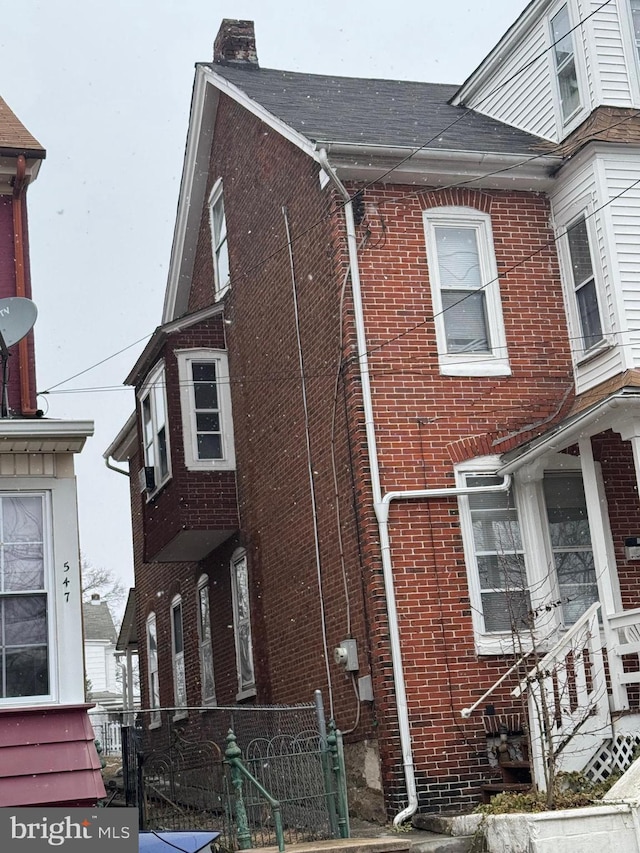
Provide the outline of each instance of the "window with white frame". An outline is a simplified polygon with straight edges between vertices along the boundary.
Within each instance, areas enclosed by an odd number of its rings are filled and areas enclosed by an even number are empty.
[[[172,652],[172,661],[174,692],[174,700],[176,708],[186,708],[187,702],[184,649],[183,612],[181,596],[177,595],[172,599],[171,608]]]
[[[202,575],[198,582],[197,591],[197,613],[200,669],[201,687],[201,698],[204,705],[216,705],[211,628],[209,590],[209,581],[207,575]]]
[[[0,699],[44,696],[50,694],[50,678],[49,671],[50,649],[48,611],[49,564],[47,542],[47,503],[44,494],[14,494],[2,493],[0,497]]]
[[[574,323],[579,341],[578,347],[584,354],[603,340],[603,331],[599,305],[597,287],[590,244],[589,230],[586,217],[583,213],[567,226],[565,238],[566,244],[568,274],[573,292],[573,300],[575,318]]]
[[[209,198],[209,207],[214,273],[214,290],[216,299],[221,298],[230,287],[230,270],[227,237],[227,232],[222,185],[220,178],[214,186]]]
[[[148,685],[149,695],[150,721],[150,726],[159,726],[161,723],[158,661],[157,625],[155,613],[150,613],[146,622]]]
[[[255,680],[251,629],[248,565],[245,551],[238,551],[233,556],[231,563],[231,572],[234,627],[238,681],[238,692],[237,699],[255,695]]]
[[[578,112],[581,106],[574,46],[568,5],[564,5],[550,20],[553,57],[561,115],[565,124]]]
[[[144,459],[145,468],[150,475],[146,479],[148,492],[153,492],[162,486],[171,476],[169,443],[167,417],[165,367],[163,363],[159,363],[149,376],[140,394]]]
[[[459,498],[460,516],[468,578],[472,617],[477,648],[480,653],[502,653],[526,645],[533,630],[538,638],[548,637],[559,627],[570,627],[599,597],[598,585],[579,458],[560,453],[548,463],[549,467],[536,479],[516,479],[508,491],[487,491],[504,481],[496,475],[497,457],[488,457],[466,463],[457,470],[458,485],[479,491]]]
[[[453,375],[504,375],[510,373],[507,352],[490,216],[471,208],[444,208],[427,209],[424,214],[428,262],[441,373]]]
[[[176,352],[179,370],[185,463],[187,469],[202,470],[234,470],[235,458],[230,386],[227,353],[221,350],[197,349]]]

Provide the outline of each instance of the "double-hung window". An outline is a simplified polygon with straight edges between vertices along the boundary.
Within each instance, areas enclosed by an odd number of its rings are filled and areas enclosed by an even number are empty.
[[[586,216],[582,214],[566,228],[566,240],[568,256],[568,270],[574,299],[577,329],[579,340],[578,349],[585,353],[603,340],[603,332],[588,230]]]
[[[172,650],[172,660],[174,691],[174,700],[176,708],[186,708],[187,704],[186,684],[184,652],[183,610],[181,596],[175,596],[172,601],[171,608]]]
[[[155,491],[167,481],[171,476],[167,418],[165,370],[163,362],[156,367],[147,380],[140,395],[144,457],[144,461],[146,472],[146,487],[149,492]]]
[[[474,209],[460,208],[435,208],[424,212],[428,261],[436,332],[441,372],[450,375],[504,375],[510,373],[508,361],[490,216]]]
[[[155,613],[150,613],[146,622],[148,685],[149,695],[150,725],[157,726],[161,725],[160,703],[157,630],[156,617]]]
[[[44,494],[16,495],[0,494],[0,699],[43,696],[50,693],[49,667],[48,582],[47,550],[45,540],[46,503]]]
[[[204,705],[212,705],[216,704],[212,645],[208,577],[204,574],[199,580],[197,588],[197,611],[201,691],[201,698]]]
[[[518,514],[515,504],[513,491],[488,492],[482,489],[501,485],[502,478],[486,474],[472,475],[465,475],[465,486],[479,491],[466,497],[467,518],[469,523],[469,556],[473,564],[473,572],[479,609],[476,615],[480,633],[487,634],[522,631],[529,627],[531,607]]]
[[[499,461],[496,457],[488,457],[463,464],[458,471],[458,486],[478,491],[459,497],[460,516],[468,578],[472,618],[477,648],[480,653],[503,653],[528,647],[534,636],[541,640],[551,637],[556,629],[572,626],[600,595],[580,463],[574,456],[559,454],[548,460],[549,468],[534,478],[529,474],[520,480],[515,474],[509,491],[488,491],[504,481],[494,473]]]
[[[238,551],[233,556],[231,563],[231,572],[234,627],[238,681],[238,700],[255,694],[255,680],[251,628],[248,565],[245,551]]]
[[[214,275],[214,291],[216,300],[221,298],[230,287],[230,272],[227,236],[227,230],[222,183],[219,179],[214,186],[209,198],[209,207]]]
[[[569,15],[568,5],[564,5],[550,20],[552,43],[552,50],[562,119],[565,124],[578,112],[581,107],[574,46]]]
[[[232,470],[235,466],[235,457],[231,408],[231,398],[227,354],[221,350],[198,349],[177,352],[180,386],[185,459],[185,466],[191,470]]]

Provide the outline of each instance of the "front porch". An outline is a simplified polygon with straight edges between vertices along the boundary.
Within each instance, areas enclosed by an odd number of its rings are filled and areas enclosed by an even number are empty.
[[[640,389],[629,385],[573,414],[543,435],[503,455],[494,469],[494,478],[512,477],[512,495],[501,504],[501,516],[487,499],[462,498],[461,509],[467,513],[467,551],[473,538],[478,579],[475,594],[481,616],[473,615],[477,653],[510,655],[498,680],[461,716],[491,712],[497,718],[485,725],[491,748],[498,755],[502,717],[503,740],[520,742],[509,733],[508,715],[520,714],[530,756],[532,779],[544,791],[558,772],[582,771],[596,781],[630,765],[634,751],[640,744],[640,408]],[[517,766],[519,754],[509,743],[510,759],[502,762]]]

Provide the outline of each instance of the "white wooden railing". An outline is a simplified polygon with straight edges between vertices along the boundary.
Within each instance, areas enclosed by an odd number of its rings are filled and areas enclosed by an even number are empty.
[[[583,615],[535,665],[511,695],[517,698],[525,693],[528,703],[532,774],[539,789],[546,790],[550,773],[580,771],[609,734],[611,723],[598,615],[600,603],[594,603]]]
[[[607,617],[607,646],[613,705],[613,710],[628,710],[629,702],[626,689],[627,685],[640,683],[640,671],[638,671],[638,655],[640,651],[640,608],[629,610],[621,611]],[[623,656],[631,655],[635,657],[635,664],[630,663],[634,671],[625,671]]]

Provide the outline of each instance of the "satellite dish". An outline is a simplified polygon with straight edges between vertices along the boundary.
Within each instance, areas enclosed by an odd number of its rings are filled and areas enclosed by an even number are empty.
[[[6,347],[10,347],[26,336],[33,326],[37,317],[37,309],[35,304],[32,300],[21,297],[0,298],[0,333]]]

